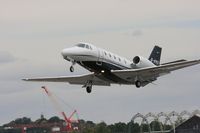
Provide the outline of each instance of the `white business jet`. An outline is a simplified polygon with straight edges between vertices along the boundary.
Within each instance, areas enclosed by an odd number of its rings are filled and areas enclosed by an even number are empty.
[[[162,49],[158,46],[155,46],[148,59],[141,56],[135,56],[131,62],[125,58],[112,53],[100,48],[98,48],[93,45],[86,43],[79,43],[73,47],[64,49],[62,52],[62,55],[65,60],[72,62],[72,65],[69,70],[73,73],[74,69],[73,65],[78,64],[91,72],[91,73],[83,75],[71,76],[49,77],[34,78],[28,79],[24,79],[22,80],[29,81],[54,82],[67,82],[70,84],[76,84],[83,85],[87,92],[91,93],[93,85],[106,86],[110,86],[111,84],[130,85],[136,85],[137,88],[142,87],[154,81],[159,77],[168,74],[173,71],[179,69],[190,66],[195,65],[200,63],[200,60],[195,60],[189,61],[183,60],[179,60],[162,64],[160,64],[161,53]]]

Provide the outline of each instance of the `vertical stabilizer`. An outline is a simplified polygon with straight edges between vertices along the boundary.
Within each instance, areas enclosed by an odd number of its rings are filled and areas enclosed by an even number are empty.
[[[161,56],[162,48],[158,46],[154,46],[154,47],[149,58],[150,61],[154,64],[158,66],[160,65],[160,60]]]

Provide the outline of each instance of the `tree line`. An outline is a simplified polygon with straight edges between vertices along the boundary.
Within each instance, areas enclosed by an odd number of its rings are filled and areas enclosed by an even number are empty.
[[[106,124],[105,122],[95,123],[92,121],[79,120],[79,131],[74,131],[74,133],[78,132],[83,133],[140,133],[141,129],[143,132],[147,132],[149,131],[149,127],[147,124],[143,124],[141,125],[137,123],[131,122],[126,123],[122,122],[120,122],[112,124]],[[41,117],[42,118],[35,120],[37,121],[32,121],[31,119],[26,117],[20,118],[18,118],[8,123],[1,126],[0,129],[0,133],[9,133],[7,132],[5,131],[5,127],[8,127],[13,125],[14,124],[19,124],[17,125],[24,124],[36,124],[47,123],[45,124],[52,123],[60,123],[60,122],[64,123],[64,120],[63,120],[56,116],[55,116],[48,119]],[[152,129],[155,131],[160,131],[160,123],[156,121],[152,121],[150,124],[151,131]],[[172,127],[169,125],[162,125],[162,127],[165,127],[165,130],[170,130]],[[17,133],[17,131],[14,132]],[[37,132],[39,133],[39,131]],[[10,133],[12,132],[8,132]]]

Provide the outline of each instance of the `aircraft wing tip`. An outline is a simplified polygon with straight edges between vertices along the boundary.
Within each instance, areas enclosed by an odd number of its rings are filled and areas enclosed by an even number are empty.
[[[29,79],[27,78],[21,80],[25,81],[29,81]]]

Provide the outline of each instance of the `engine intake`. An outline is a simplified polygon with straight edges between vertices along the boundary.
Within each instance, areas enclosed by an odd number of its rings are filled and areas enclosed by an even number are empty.
[[[139,56],[135,56],[133,59],[133,63],[136,64],[138,64],[140,61],[140,57]]]
[[[133,59],[133,66],[138,68],[142,68],[147,67],[155,66],[152,62],[145,58],[141,56],[135,56]]]

